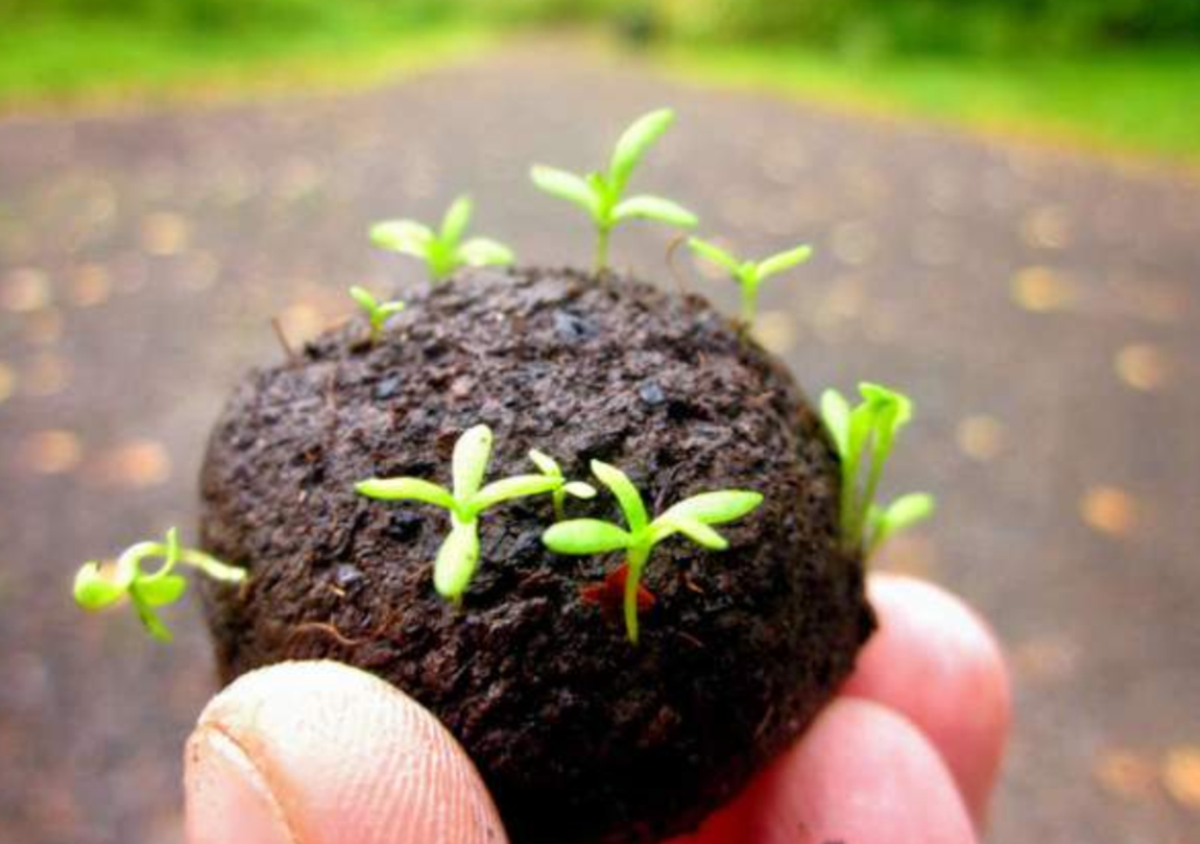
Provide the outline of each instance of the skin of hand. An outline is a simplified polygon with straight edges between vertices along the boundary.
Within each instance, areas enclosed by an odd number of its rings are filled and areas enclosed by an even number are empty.
[[[697,832],[665,844],[971,844],[979,840],[989,796],[1001,762],[1011,714],[1010,683],[1001,650],[983,621],[961,601],[935,586],[906,578],[876,575],[868,586],[881,626],[862,653],[855,674],[795,746],[778,758],[734,801],[710,817]],[[293,662],[249,672],[215,697],[205,709],[185,753],[186,835],[191,844],[506,844],[498,813],[469,758],[433,716],[401,692],[366,673],[332,662]]]

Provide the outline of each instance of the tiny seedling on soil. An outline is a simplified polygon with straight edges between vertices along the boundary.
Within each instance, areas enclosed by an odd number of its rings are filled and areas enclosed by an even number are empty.
[[[565,517],[565,500],[568,495],[581,499],[590,499],[595,497],[597,491],[590,484],[580,481],[566,482],[559,465],[553,458],[537,449],[532,449],[529,453],[530,458],[544,476],[555,479],[562,482],[560,486],[552,490],[552,499],[556,521],[562,521]]]
[[[908,493],[886,505],[876,504],[875,500],[884,467],[894,447],[897,435],[912,417],[912,402],[905,396],[880,385],[864,382],[858,386],[863,400],[853,408],[837,390],[829,389],[821,397],[821,414],[841,459],[841,492],[839,514],[841,545],[846,553],[855,553],[863,549],[868,557],[892,534],[930,517],[935,509],[935,498],[925,493]]]
[[[355,485],[356,492],[371,498],[388,501],[412,500],[431,504],[447,510],[451,517],[451,529],[438,551],[434,565],[434,584],[438,593],[452,602],[459,602],[470,583],[478,566],[480,554],[478,522],[484,511],[503,502],[557,490],[565,486],[564,478],[537,474],[519,475],[483,485],[492,450],[493,433],[485,424],[467,429],[457,440],[452,455],[452,490],[422,479],[407,477],[363,480]]]
[[[694,253],[727,270],[741,287],[741,319],[748,328],[756,317],[759,288],[762,282],[769,277],[806,262],[812,255],[811,246],[803,245],[775,254],[761,261],[740,260],[730,253],[714,244],[692,236],[687,243]]]
[[[377,343],[381,337],[383,329],[388,319],[402,311],[405,307],[405,303],[399,300],[380,302],[367,290],[360,286],[354,286],[349,289],[350,295],[366,314],[368,318],[370,329],[369,339],[372,344]]]
[[[596,227],[595,269],[598,273],[607,267],[610,236],[613,228],[624,221],[632,219],[650,219],[682,228],[693,228],[698,223],[696,215],[674,202],[654,195],[638,195],[623,199],[628,181],[635,167],[649,148],[675,119],[671,109],[660,109],[640,117],[620,136],[606,172],[590,172],[585,176],[538,164],[531,168],[531,178],[538,188],[549,194],[576,204],[588,212]]]
[[[514,254],[511,249],[497,241],[481,236],[462,241],[472,215],[473,204],[469,196],[460,196],[450,205],[437,232],[427,226],[415,221],[404,219],[381,222],[371,228],[370,235],[372,242],[381,248],[415,257],[425,261],[431,278],[435,283],[445,280],[460,267],[504,266],[514,262]]]
[[[89,561],[80,568],[74,580],[74,599],[85,610],[100,610],[127,596],[148,633],[159,641],[170,641],[173,635],[160,618],[155,608],[176,603],[185,593],[189,581],[173,571],[179,563],[190,566],[217,581],[232,584],[242,583],[248,575],[244,569],[225,564],[198,550],[179,546],[177,529],[173,527],[166,532],[165,542],[144,541],[129,547],[118,558],[110,575],[102,569],[99,562]],[[145,573],[141,567],[143,559],[160,557],[165,561],[156,571]]]
[[[627,529],[598,519],[582,519],[560,522],[543,533],[543,543],[554,552],[567,555],[589,555],[623,551],[626,559],[623,605],[626,631],[629,641],[636,645],[639,636],[638,615],[640,582],[644,569],[654,547],[660,542],[679,532],[703,547],[714,550],[726,550],[729,542],[709,526],[735,520],[753,511],[762,501],[762,494],[753,491],[729,490],[702,493],[675,504],[651,521],[641,495],[628,476],[614,466],[598,461],[591,461],[592,472],[615,496],[625,517]]]

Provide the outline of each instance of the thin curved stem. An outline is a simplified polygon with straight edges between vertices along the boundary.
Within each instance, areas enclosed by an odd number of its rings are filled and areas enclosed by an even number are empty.
[[[166,543],[147,541],[134,544],[119,557],[117,565],[120,572],[132,567],[133,572],[144,580],[161,578],[171,573],[175,565],[169,561],[169,547]],[[247,573],[245,569],[228,565],[201,551],[190,548],[180,548],[178,562],[196,569],[217,581],[229,583],[239,583],[246,579]],[[158,570],[144,575],[141,570],[141,562],[148,557],[163,557],[166,561]]]
[[[205,553],[196,549],[185,548],[181,550],[180,561],[201,571],[214,580],[227,583],[239,583],[245,580],[247,576],[247,571],[240,567],[228,565]]]

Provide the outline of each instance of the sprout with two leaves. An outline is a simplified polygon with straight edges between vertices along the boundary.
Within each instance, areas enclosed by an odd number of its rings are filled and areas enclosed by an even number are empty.
[[[544,476],[556,479],[561,482],[560,486],[552,490],[552,500],[556,521],[562,521],[565,517],[565,502],[568,495],[585,500],[594,498],[596,494],[596,489],[586,482],[578,481],[567,482],[564,477],[560,466],[552,457],[536,449],[531,449],[527,455]]]
[[[373,243],[380,248],[416,257],[426,263],[432,281],[436,283],[444,280],[461,267],[502,266],[514,263],[514,255],[511,249],[497,241],[481,236],[462,241],[474,208],[471,199],[465,195],[457,198],[448,209],[437,232],[416,221],[404,219],[381,222],[371,227],[370,236]]]
[[[694,253],[727,270],[741,287],[741,320],[748,328],[756,317],[759,286],[769,277],[806,262],[812,255],[811,246],[803,245],[775,254],[761,261],[740,260],[730,253],[714,244],[693,236],[687,243]]]
[[[352,286],[349,290],[349,294],[366,314],[370,325],[369,340],[371,344],[377,343],[381,337],[383,329],[388,319],[402,311],[406,306],[404,302],[397,300],[380,302],[367,290],[360,286]]]
[[[598,461],[591,461],[592,472],[616,497],[625,518],[626,527],[595,519],[581,519],[558,522],[543,534],[543,543],[554,552],[566,555],[590,555],[621,551],[625,553],[623,596],[623,611],[627,637],[631,643],[637,644],[639,636],[638,618],[640,583],[646,565],[655,546],[675,534],[682,534],[708,550],[726,550],[729,542],[710,526],[733,521],[746,515],[758,507],[763,497],[760,493],[741,490],[728,490],[703,493],[677,503],[652,520],[648,516],[642,496],[627,475],[614,466]]]
[[[451,529],[438,551],[434,564],[434,585],[438,593],[452,602],[460,602],[476,571],[480,560],[479,518],[487,509],[511,500],[565,489],[568,484],[561,475],[537,474],[520,475],[484,484],[493,444],[493,432],[485,425],[478,425],[465,431],[456,442],[452,457],[452,490],[422,479],[407,477],[363,480],[355,485],[356,491],[364,496],[385,501],[418,501],[446,509],[451,517]]]
[[[673,121],[675,113],[669,109],[660,109],[640,117],[620,136],[606,172],[592,172],[583,177],[560,169],[538,165],[531,167],[531,178],[538,188],[549,194],[576,204],[588,212],[597,228],[595,268],[598,273],[607,267],[610,234],[617,225],[630,219],[650,219],[682,228],[693,228],[698,223],[696,215],[674,202],[654,195],[639,195],[623,198],[630,177],[635,167],[652,144],[657,140]]]
[[[839,508],[839,530],[842,548],[847,554],[864,551],[868,557],[891,535],[931,516],[935,508],[935,499],[926,493],[908,493],[885,505],[874,503],[885,464],[894,447],[897,435],[912,417],[912,402],[905,396],[880,385],[864,382],[859,385],[862,401],[853,408],[838,391],[829,389],[821,397],[821,414],[841,460],[841,492]]]
[[[148,634],[161,641],[171,641],[172,635],[157,613],[156,608],[176,603],[186,592],[188,581],[174,570],[180,564],[192,567],[216,581],[229,584],[242,583],[248,575],[245,569],[228,565],[196,549],[181,547],[176,528],[167,530],[165,542],[144,541],[133,545],[121,554],[110,572],[106,572],[97,561],[86,562],[77,572],[74,582],[74,600],[84,610],[95,611],[108,607],[127,595]],[[156,571],[148,572],[142,571],[142,561],[152,557],[162,558],[164,562]]]

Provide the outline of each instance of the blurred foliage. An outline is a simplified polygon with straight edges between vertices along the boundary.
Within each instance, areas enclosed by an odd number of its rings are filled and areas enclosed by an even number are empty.
[[[706,0],[702,2],[667,3],[663,8],[705,33],[757,40],[797,40],[857,52],[916,51],[994,53],[1036,48],[1062,50],[1084,49],[1152,42],[1189,42],[1200,45],[1200,3],[1195,0],[794,0],[785,3],[772,0]]]
[[[182,98],[191,100],[229,97],[264,91],[359,86],[476,52],[492,40],[488,32],[441,18],[440,11],[426,19],[384,13],[378,16],[344,9],[321,10],[312,4],[312,18],[266,25],[242,19],[205,18],[207,28],[180,24],[171,16],[152,21],[102,13],[84,16],[61,12],[6,19],[0,30],[0,109],[56,102],[114,102]]]
[[[239,93],[264,88],[368,83],[397,71],[469,53],[491,40],[491,33],[517,27],[589,24],[616,30],[627,44],[649,46],[694,74],[888,111],[915,114],[990,129],[999,128],[1115,149],[1160,153],[1200,161],[1200,109],[1196,109],[1195,80],[1200,77],[1200,0],[0,0],[0,105],[51,100]]]
[[[365,20],[400,25],[435,23],[456,13],[457,2],[433,0],[0,0],[0,18],[16,23],[68,18],[97,22],[134,22],[158,29],[170,28],[209,33],[245,31],[255,29],[302,30]]]
[[[1152,153],[1200,165],[1200,108],[1196,108],[1196,80],[1200,78],[1200,52],[1160,48],[1107,52],[1088,56],[1035,55],[1018,62],[1007,57],[915,54],[903,53],[874,57],[867,61],[832,58],[827,50],[785,44],[771,51],[743,44],[676,44],[658,52],[668,65],[688,76],[723,85],[775,91],[871,114],[916,116],[979,130],[1103,152]]]
[[[1152,43],[1200,43],[1200,0],[0,0],[0,18],[10,22],[60,16],[145,22],[152,25],[206,31],[231,31],[265,27],[299,30],[351,20],[411,26],[464,18],[487,23],[554,23],[613,20],[634,37],[664,35],[760,41],[798,41],[859,54],[904,51],[991,53],[1033,49],[1069,50]]]

